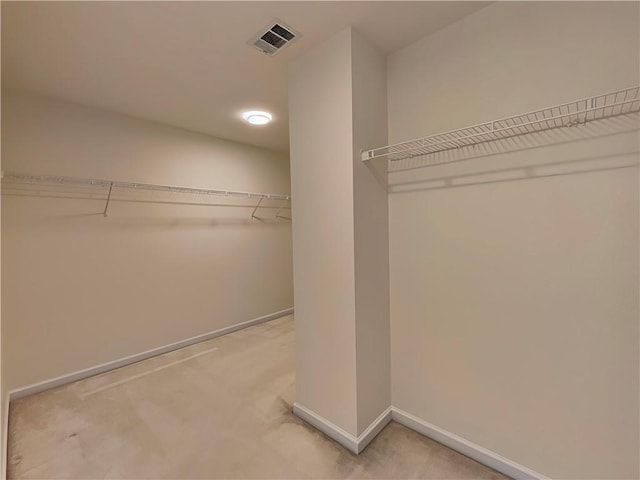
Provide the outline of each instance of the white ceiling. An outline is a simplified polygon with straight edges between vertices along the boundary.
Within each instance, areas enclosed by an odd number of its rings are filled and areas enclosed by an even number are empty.
[[[288,151],[287,65],[294,58],[351,24],[385,53],[393,52],[485,6],[487,2],[234,2],[2,2],[2,88],[22,90],[144,118],[227,139],[276,150]],[[270,57],[248,46],[246,42],[277,17],[300,33],[300,39],[274,57]],[[273,113],[275,121],[264,127],[250,127],[241,120],[238,113],[247,109],[265,109]]]

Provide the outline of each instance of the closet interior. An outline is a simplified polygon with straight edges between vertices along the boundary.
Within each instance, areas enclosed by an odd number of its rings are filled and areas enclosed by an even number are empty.
[[[640,477],[640,5],[636,2],[2,2],[1,326],[2,478],[358,478],[624,479]]]

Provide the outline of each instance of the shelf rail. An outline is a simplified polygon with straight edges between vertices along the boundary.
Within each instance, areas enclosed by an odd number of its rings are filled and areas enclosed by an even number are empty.
[[[2,183],[7,186],[11,184],[22,185],[74,186],[81,187],[101,187],[109,190],[103,214],[106,217],[113,190],[115,188],[137,191],[148,191],[203,195],[216,195],[230,197],[237,197],[257,199],[258,203],[253,210],[252,217],[256,219],[255,212],[263,200],[272,200],[284,202],[291,202],[291,195],[264,193],[228,190],[210,189],[168,185],[85,178],[49,175],[41,175],[7,172],[2,171]]]
[[[427,155],[448,150],[470,147],[475,145],[557,128],[583,125],[591,121],[640,112],[640,86],[632,87],[509,117],[499,119],[441,133],[368,150],[362,150],[361,155],[362,162],[385,157],[391,161]]]

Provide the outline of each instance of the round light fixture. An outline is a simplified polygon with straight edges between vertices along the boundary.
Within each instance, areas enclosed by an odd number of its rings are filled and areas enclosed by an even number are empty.
[[[263,111],[247,111],[242,114],[242,116],[246,122],[255,125],[263,125],[268,123],[272,120],[272,116],[270,113]]]

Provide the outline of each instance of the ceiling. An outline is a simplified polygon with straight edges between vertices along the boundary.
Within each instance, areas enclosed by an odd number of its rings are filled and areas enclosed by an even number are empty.
[[[2,88],[25,91],[118,112],[273,150],[288,151],[287,68],[290,61],[334,34],[351,25],[385,53],[393,52],[485,6],[488,2],[267,2],[8,2],[2,1]],[[269,57],[246,44],[275,17],[301,34],[300,38],[274,57]],[[262,127],[252,127],[243,122],[239,114],[246,109],[266,109],[274,115],[274,122]]]

